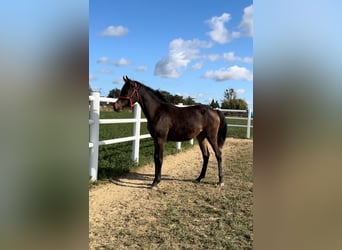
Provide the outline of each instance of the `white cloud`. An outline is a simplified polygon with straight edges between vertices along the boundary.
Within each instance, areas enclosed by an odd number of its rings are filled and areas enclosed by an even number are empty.
[[[239,94],[243,94],[247,91],[244,89],[237,89],[236,92],[239,96]]]
[[[224,24],[230,21],[231,17],[229,13],[224,13],[220,16],[215,16],[208,20],[206,22],[212,30],[212,31],[206,33],[211,37],[211,39],[214,41],[218,43],[223,44],[228,42],[232,40],[232,35],[228,33],[230,32],[225,28]]]
[[[120,76],[120,78],[118,78],[112,81],[113,84],[123,84],[123,80]]]
[[[133,62],[126,60],[128,59],[122,58],[120,60],[111,62],[109,63],[112,64],[118,67],[131,65],[132,63]]]
[[[146,66],[140,66],[136,68],[136,71],[140,72],[144,72],[148,70],[148,67]]]
[[[180,77],[180,73],[177,70],[179,67],[174,63],[172,59],[167,57],[168,58],[164,58],[157,62],[155,66],[154,75],[155,75],[167,78],[178,78]]]
[[[107,69],[102,69],[101,68],[100,73],[105,74],[110,74],[113,72],[111,70]]]
[[[244,35],[249,36],[253,36],[253,5],[250,5],[244,9],[244,12],[241,23],[240,23],[239,27],[242,31]]]
[[[109,60],[109,58],[104,56],[105,57],[102,57],[96,60],[98,61],[95,62],[100,63],[107,63]]]
[[[202,93],[197,93],[197,95],[193,98],[195,99],[199,99],[204,97],[204,94]]]
[[[240,38],[241,37],[241,33],[237,31],[233,31],[231,35],[233,37],[231,38],[237,39],[235,38]]]
[[[93,75],[89,75],[89,81],[96,81],[97,79],[97,77]]]
[[[196,70],[198,70],[202,68],[203,66],[203,62],[198,62],[194,64],[191,66],[191,69]]]
[[[229,61],[234,61],[238,60],[238,57],[235,56],[234,52],[227,52],[229,53],[224,53],[223,56],[223,58]]]
[[[100,33],[103,36],[122,36],[127,34],[128,33],[128,29],[125,27],[120,25],[118,26],[109,26],[104,30]]]
[[[242,62],[252,64],[253,62],[253,57],[244,57],[243,59],[242,57]]]
[[[183,93],[177,92],[176,95],[181,96],[185,99],[189,97],[193,98],[194,99],[200,99],[204,97],[204,94],[202,93],[198,93],[194,95],[191,95],[187,93]]]
[[[252,81],[253,79],[253,75],[247,68],[241,67],[235,65],[226,69],[223,68],[223,69],[207,71],[203,76],[205,78],[209,79],[213,79],[216,81],[235,80],[240,80]]]
[[[101,63],[109,65],[114,65],[118,67],[131,65],[132,63],[132,62],[124,58],[122,58],[117,61],[110,61],[109,58],[104,56],[104,57],[99,58],[96,62],[99,63]]]
[[[235,55],[235,53],[231,51],[232,52],[223,53],[222,55],[216,54],[209,54],[202,57],[210,61],[214,62],[219,60],[223,60],[231,62],[241,62],[249,64],[252,64],[253,62],[253,57],[242,57],[244,58]]]
[[[220,59],[221,56],[218,54],[211,54],[207,55],[208,60],[212,61],[216,61]]]
[[[251,57],[246,57],[242,58],[237,56],[236,57],[234,52],[223,53],[223,58],[228,61],[237,61],[245,63],[249,63],[249,64],[253,63],[253,58]]]
[[[253,36],[253,5],[251,5],[245,8],[244,7],[244,12],[240,23],[238,27],[238,30],[230,31],[224,25],[231,20],[231,15],[228,13],[224,13],[220,16],[214,16],[210,19],[205,22],[211,27],[211,31],[206,33],[214,41],[218,43],[223,44],[227,43],[242,36],[246,36],[251,37]]]
[[[200,48],[209,48],[213,45],[210,42],[202,41],[198,39],[188,40],[183,40],[182,38],[178,38],[171,41],[169,45],[169,54],[167,57],[163,58],[157,62],[155,66],[154,75],[156,75],[167,78],[176,78],[180,77],[182,69],[186,68],[189,63],[193,60],[199,57]]]

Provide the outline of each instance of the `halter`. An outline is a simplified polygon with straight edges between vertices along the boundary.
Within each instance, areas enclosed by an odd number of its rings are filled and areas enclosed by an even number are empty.
[[[135,102],[138,102],[140,98],[140,96],[138,90],[138,86],[136,82],[134,82],[134,88],[130,96],[119,96],[118,99],[128,99],[130,102],[130,107],[132,110],[134,105],[133,100],[133,96],[136,95],[137,101]]]

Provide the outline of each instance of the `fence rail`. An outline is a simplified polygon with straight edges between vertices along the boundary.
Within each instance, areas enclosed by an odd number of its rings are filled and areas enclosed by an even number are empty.
[[[142,122],[147,122],[147,118],[141,118],[141,107],[137,104],[134,105],[134,118],[120,119],[100,119],[100,102],[114,103],[117,99],[113,98],[100,97],[100,92],[92,92],[89,97],[90,105],[89,107],[90,111],[89,125],[90,129],[89,138],[89,170],[90,176],[92,181],[96,181],[98,172],[98,162],[99,146],[125,142],[129,141],[133,141],[132,150],[132,160],[139,163],[139,150],[140,140],[150,138],[150,134],[146,134],[140,135],[140,126]],[[99,134],[100,124],[118,124],[121,123],[133,123],[133,136],[126,137],[99,141]],[[234,112],[245,113],[247,112],[248,116],[247,118],[239,117],[227,117],[225,118],[234,119],[247,120],[247,125],[228,124],[228,126],[233,127],[247,127],[246,137],[250,139],[250,130],[253,126],[251,124],[251,112],[248,110],[236,110],[220,109],[221,111],[226,112]],[[181,148],[181,142],[176,142],[176,148],[179,149]],[[193,139],[189,141],[193,145]]]

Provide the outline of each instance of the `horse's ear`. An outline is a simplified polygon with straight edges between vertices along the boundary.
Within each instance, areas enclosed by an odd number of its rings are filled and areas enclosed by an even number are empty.
[[[123,78],[124,82],[128,81],[126,80],[128,79],[125,79],[124,75]],[[126,77],[127,77],[127,76],[126,75]]]
[[[126,74],[125,82],[126,81],[130,81],[132,80],[128,78]]]

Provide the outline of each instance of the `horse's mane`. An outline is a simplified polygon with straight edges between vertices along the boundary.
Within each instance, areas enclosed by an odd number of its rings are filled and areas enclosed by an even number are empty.
[[[159,90],[155,90],[139,82],[138,83],[142,86],[143,86],[145,90],[149,92],[153,95],[157,97],[160,101],[168,103],[166,102],[168,102]]]

